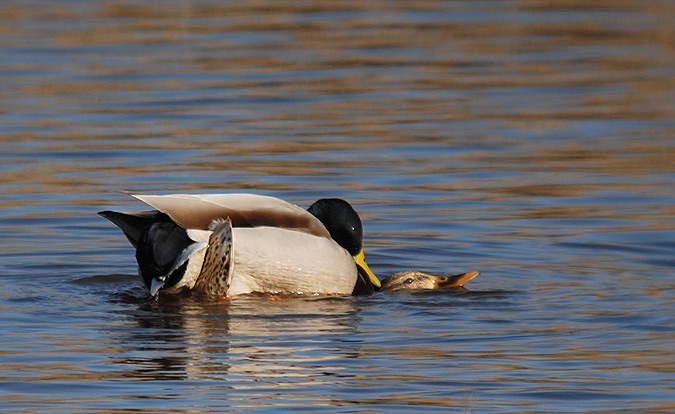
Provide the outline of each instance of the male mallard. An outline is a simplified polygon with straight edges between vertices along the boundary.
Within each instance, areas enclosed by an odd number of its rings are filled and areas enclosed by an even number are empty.
[[[152,296],[160,292],[172,293],[191,289],[205,294],[231,296],[255,292],[268,293],[320,294],[341,295],[371,293],[381,283],[366,264],[362,246],[362,224],[358,215],[349,203],[340,199],[320,199],[307,210],[277,198],[250,194],[225,194],[195,195],[175,194],[171,195],[132,195],[157,210],[138,213],[125,213],[106,211],[98,213],[120,227],[136,250],[139,274]]]
[[[437,276],[428,274],[418,271],[403,271],[391,275],[382,280],[381,285],[381,291],[412,290],[419,290],[438,289],[454,287],[461,287],[479,275],[479,272],[473,271],[452,276]]]

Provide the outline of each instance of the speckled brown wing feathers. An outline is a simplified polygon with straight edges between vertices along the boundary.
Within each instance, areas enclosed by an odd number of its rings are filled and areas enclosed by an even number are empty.
[[[226,295],[230,284],[234,265],[233,260],[232,226],[229,218],[222,220],[217,220],[210,228],[214,231],[210,236],[201,271],[194,287],[194,291],[212,296],[221,295]]]

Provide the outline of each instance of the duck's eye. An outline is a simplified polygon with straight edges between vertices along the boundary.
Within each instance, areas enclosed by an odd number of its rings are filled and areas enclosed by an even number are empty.
[[[406,284],[412,284],[414,280],[412,278],[408,278],[403,282]]]

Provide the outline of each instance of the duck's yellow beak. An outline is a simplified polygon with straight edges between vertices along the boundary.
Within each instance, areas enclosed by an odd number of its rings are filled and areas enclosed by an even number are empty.
[[[358,254],[353,257],[357,265],[361,267],[367,274],[371,282],[375,287],[379,288],[382,286],[380,281],[371,270],[367,264],[365,260],[365,256],[362,248]]]

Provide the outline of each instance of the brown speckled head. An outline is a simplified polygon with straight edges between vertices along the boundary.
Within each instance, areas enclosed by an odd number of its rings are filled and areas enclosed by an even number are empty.
[[[404,271],[390,275],[382,281],[382,286],[380,290],[385,291],[410,290],[421,290],[438,289],[454,287],[461,287],[466,283],[478,276],[479,272],[474,271],[452,276],[437,276],[428,274],[418,271]]]

